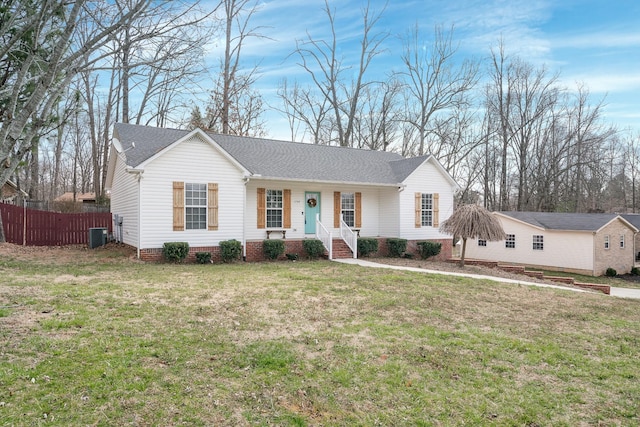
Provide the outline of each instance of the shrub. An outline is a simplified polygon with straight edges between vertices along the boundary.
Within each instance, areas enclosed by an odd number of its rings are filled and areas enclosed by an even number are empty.
[[[174,262],[182,262],[187,256],[189,252],[189,244],[186,242],[167,242],[163,244],[163,256],[168,260]]]
[[[297,253],[289,253],[285,254],[286,258],[291,261],[295,261],[298,260],[299,257]]]
[[[374,238],[358,238],[357,243],[357,250],[359,255],[366,257],[373,253],[376,253],[378,250],[378,239]]]
[[[388,248],[390,257],[401,257],[406,250],[407,244],[407,240],[399,238],[388,238],[387,241]]]
[[[640,275],[640,269],[637,267],[633,267],[630,272],[630,274],[635,275]]]
[[[441,251],[442,244],[437,242],[425,241],[417,242],[418,251],[422,259],[426,259],[430,257],[438,255]]]
[[[265,255],[268,259],[274,260],[284,253],[285,247],[284,241],[280,239],[274,239],[272,240],[268,239],[263,241],[263,251]]]
[[[605,275],[608,277],[615,277],[617,275],[617,271],[614,269],[610,267],[606,269]]]
[[[321,240],[317,239],[305,239],[302,244],[305,251],[308,255],[310,259],[315,259],[319,257],[324,254],[325,249],[323,244]]]
[[[242,247],[240,242],[234,239],[229,240],[220,242],[221,256],[222,261],[226,263],[232,262],[240,258],[242,251]]]
[[[197,263],[202,264],[206,264],[211,262],[211,253],[209,252],[196,252],[195,254]]]

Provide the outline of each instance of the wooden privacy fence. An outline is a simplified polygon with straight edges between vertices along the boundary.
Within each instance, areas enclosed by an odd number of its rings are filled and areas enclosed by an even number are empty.
[[[13,205],[0,203],[0,212],[6,241],[10,243],[32,246],[57,246],[79,244],[87,244],[89,239],[89,229],[99,227],[107,228],[110,234],[112,230],[112,218],[111,213],[61,213],[35,210]]]

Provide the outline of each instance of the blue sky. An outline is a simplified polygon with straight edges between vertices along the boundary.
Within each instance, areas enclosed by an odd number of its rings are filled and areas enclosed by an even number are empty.
[[[502,37],[508,55],[517,55],[537,66],[545,65],[550,71],[559,73],[561,85],[574,89],[578,82],[585,83],[591,94],[593,104],[605,97],[605,119],[622,129],[631,128],[637,133],[640,129],[640,0],[415,0],[389,1],[377,29],[390,34],[385,43],[386,51],[374,60],[369,71],[369,78],[379,78],[400,67],[401,37],[406,34],[408,28],[418,23],[422,34],[431,37],[435,25],[455,26],[454,39],[459,45],[460,58],[469,57],[484,60]],[[288,55],[295,49],[295,41],[306,38],[307,31],[313,38],[326,38],[329,28],[322,0],[264,0],[252,23],[256,26],[263,26],[261,33],[270,38],[250,40],[244,50],[244,63],[248,66],[260,64],[261,76],[256,85],[268,103],[278,103],[274,96],[283,77],[305,83],[308,76],[296,63],[296,57]],[[362,0],[330,0],[330,6],[336,10],[336,27],[341,55],[348,60],[360,37]],[[269,137],[288,139],[286,120],[277,113],[269,112],[266,117]],[[371,9],[379,11],[385,6],[385,1],[371,0]],[[212,58],[220,53],[214,48],[210,53]]]

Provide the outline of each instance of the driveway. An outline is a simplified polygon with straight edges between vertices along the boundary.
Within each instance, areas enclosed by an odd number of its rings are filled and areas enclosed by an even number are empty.
[[[474,279],[487,280],[504,283],[551,288],[574,292],[593,293],[589,291],[575,288],[550,284],[530,282],[529,281],[512,279],[468,273],[463,273],[424,269],[421,268],[402,266],[382,264],[360,259],[346,258],[348,259],[336,259],[333,261],[354,265],[359,265],[364,267],[383,268],[410,271],[424,273],[454,276],[474,278]],[[640,289],[634,289],[611,287],[610,295],[615,297],[635,299],[640,299]]]

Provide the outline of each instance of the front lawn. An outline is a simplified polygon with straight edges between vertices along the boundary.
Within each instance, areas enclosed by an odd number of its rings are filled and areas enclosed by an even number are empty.
[[[88,256],[49,260],[25,260],[4,256],[0,263],[0,425],[293,425],[363,425],[484,425],[515,426],[636,425],[640,424],[640,302],[604,296],[433,275],[356,267],[323,261],[220,265],[143,264],[117,256],[103,257],[101,262]]]

